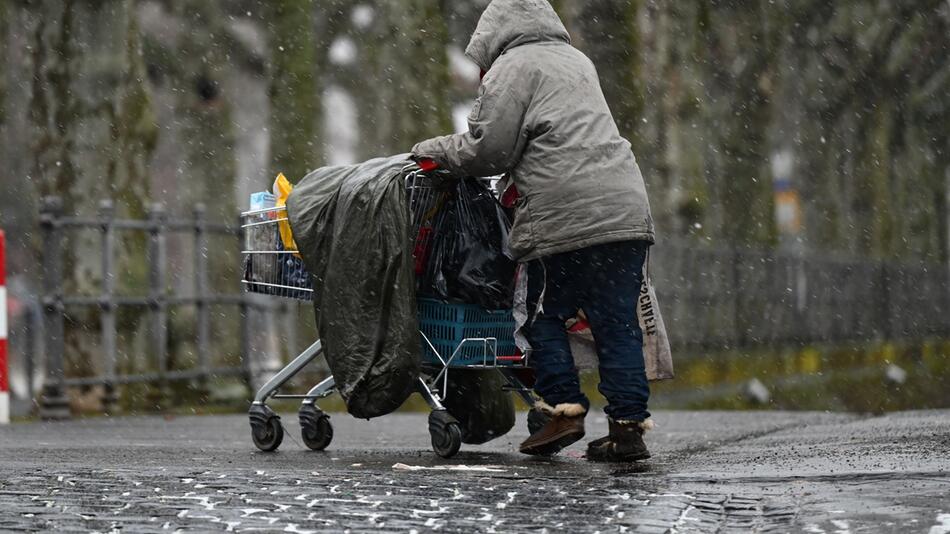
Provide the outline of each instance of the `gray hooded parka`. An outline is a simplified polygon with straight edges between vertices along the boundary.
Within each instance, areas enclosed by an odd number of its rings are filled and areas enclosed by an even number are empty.
[[[513,257],[523,261],[613,241],[630,240],[654,241],[654,229],[644,182],[628,141],[621,137],[604,98],[594,66],[589,59],[571,45],[569,34],[547,0],[493,0],[483,13],[465,53],[486,71],[465,133],[432,138],[414,146],[413,156],[433,159],[442,167],[464,176],[489,176],[508,172],[519,192],[510,240]]]

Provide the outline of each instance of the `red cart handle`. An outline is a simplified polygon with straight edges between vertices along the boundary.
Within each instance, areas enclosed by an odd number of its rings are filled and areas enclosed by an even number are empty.
[[[438,168],[438,164],[434,160],[427,158],[422,158],[417,161],[417,165],[419,166],[422,171],[427,172],[432,171]]]

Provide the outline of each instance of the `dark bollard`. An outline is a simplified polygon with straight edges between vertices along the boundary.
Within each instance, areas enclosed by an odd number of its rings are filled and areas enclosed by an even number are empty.
[[[40,225],[43,238],[41,265],[43,273],[44,293],[42,298],[47,369],[47,374],[39,404],[39,416],[45,420],[60,420],[70,418],[69,402],[65,392],[64,339],[64,326],[62,244],[60,220],[64,206],[60,197],[44,197],[41,204]]]
[[[242,286],[241,290],[239,304],[240,353],[242,374],[250,397],[255,393],[255,386],[254,367],[251,361],[251,325],[250,314],[252,310],[248,294],[244,291]],[[240,248],[239,251],[244,249],[245,245],[245,229],[242,227],[243,219],[239,217],[238,226],[238,240]]]
[[[115,232],[114,223],[115,209],[111,200],[102,200],[99,205],[100,227],[102,247],[101,255],[102,281],[101,294],[99,304],[101,317],[100,322],[104,371],[103,395],[101,401],[104,413],[112,413],[118,400],[115,382],[117,363],[117,350],[116,345],[117,337],[115,295],[116,270],[115,265]]]
[[[166,226],[166,215],[162,206],[156,203],[151,205],[148,213],[149,225],[149,246],[148,250],[149,270],[150,342],[159,378],[152,393],[152,405],[163,410],[168,397],[168,318],[166,288],[166,272],[167,268],[165,234]]]
[[[194,209],[194,265],[195,273],[196,339],[198,362],[200,373],[198,384],[199,393],[202,398],[206,398],[210,393],[209,389],[210,367],[210,312],[208,302],[209,287],[208,264],[208,242],[206,224],[206,208],[204,204],[197,204]]]

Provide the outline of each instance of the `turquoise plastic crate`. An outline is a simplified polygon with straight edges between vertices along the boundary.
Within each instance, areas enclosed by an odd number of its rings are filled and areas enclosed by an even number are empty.
[[[418,302],[418,315],[420,329],[445,359],[449,358],[464,338],[497,338],[497,356],[514,356],[517,350],[513,336],[515,325],[511,310],[486,310],[477,305],[449,303],[442,302],[434,299],[420,298]],[[481,364],[484,360],[485,350],[482,343],[467,343],[459,352],[450,365],[455,366]],[[423,362],[439,366],[443,365],[424,338],[422,344]],[[488,365],[493,363],[492,352],[488,350]],[[511,360],[498,361],[499,365],[511,364]]]

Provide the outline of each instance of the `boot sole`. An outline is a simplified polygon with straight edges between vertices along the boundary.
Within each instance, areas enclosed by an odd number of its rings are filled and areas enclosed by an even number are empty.
[[[545,443],[540,443],[535,445],[527,446],[521,445],[520,452],[524,454],[536,456],[550,456],[555,454],[570,445],[582,439],[585,435],[584,431],[574,431],[563,435]]]

